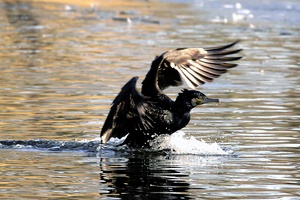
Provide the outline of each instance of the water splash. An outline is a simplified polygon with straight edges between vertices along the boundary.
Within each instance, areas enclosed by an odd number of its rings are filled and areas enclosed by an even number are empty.
[[[153,150],[161,151],[162,150],[167,149],[171,150],[172,153],[179,154],[186,154],[207,155],[229,155],[229,152],[227,152],[221,148],[219,144],[215,143],[213,143],[209,144],[202,140],[198,140],[194,137],[192,136],[188,136],[182,131],[178,131],[170,135],[162,135],[151,141],[151,145]]]

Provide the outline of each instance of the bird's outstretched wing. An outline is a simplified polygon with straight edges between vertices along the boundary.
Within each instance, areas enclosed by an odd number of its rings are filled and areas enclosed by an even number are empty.
[[[122,138],[128,134],[132,129],[137,130],[146,130],[151,127],[153,127],[153,125],[151,117],[147,115],[145,111],[147,106],[146,98],[141,95],[136,89],[136,83],[139,77],[134,77],[124,85],[120,93],[116,97],[112,103],[110,111],[102,128],[100,135],[101,139],[101,143],[105,143],[112,137]]]
[[[157,57],[152,63],[151,69],[146,76],[143,82],[142,94],[149,95],[146,88],[154,88],[159,91],[164,89],[170,86],[178,86],[183,84],[183,81],[185,81],[189,87],[194,88],[197,86],[211,81],[227,71],[227,69],[237,66],[237,64],[231,63],[227,63],[229,62],[238,60],[242,57],[230,57],[227,55],[235,54],[241,51],[241,49],[231,50],[227,50],[231,47],[240,41],[237,41],[230,44],[222,46],[217,47],[205,48],[180,48],[168,51]]]

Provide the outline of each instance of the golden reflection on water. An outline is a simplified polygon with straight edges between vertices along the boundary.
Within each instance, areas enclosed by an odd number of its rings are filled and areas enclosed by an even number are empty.
[[[100,8],[92,2],[85,2],[83,8],[81,3],[77,4],[58,4],[35,2],[21,3],[23,2],[6,1],[1,17],[3,20],[6,31],[2,32],[5,39],[2,43],[4,50],[0,54],[5,64],[2,68],[1,86],[3,93],[1,100],[3,115],[2,130],[8,138],[13,139],[18,138],[21,134],[23,139],[35,137],[58,139],[64,135],[68,138],[80,137],[84,132],[89,132],[93,135],[100,130],[99,119],[103,120],[105,116],[99,116],[99,112],[107,112],[109,104],[103,105],[99,103],[103,97],[104,101],[111,101],[114,95],[103,96],[108,87],[112,87],[115,94],[120,87],[119,78],[127,74],[128,78],[132,73],[128,70],[135,61],[134,68],[141,67],[141,59],[126,50],[138,48],[140,52],[146,55],[148,50],[143,50],[142,35],[140,40],[138,34],[150,34],[156,31],[157,23],[147,22],[146,26],[142,23],[137,24],[134,28],[128,26],[126,21],[112,21],[111,13],[125,11],[129,8],[133,9],[137,7],[142,8],[148,3],[138,2],[131,2],[127,3],[113,2],[118,4],[118,11],[113,10],[109,2],[101,4]],[[146,16],[148,11],[156,7],[156,3],[152,3],[151,7],[139,10],[138,16]],[[154,55],[150,55],[150,59],[143,61],[142,66],[148,65]],[[117,23],[116,27],[109,24]],[[90,23],[85,23],[86,19]],[[93,124],[91,128],[88,124]]]

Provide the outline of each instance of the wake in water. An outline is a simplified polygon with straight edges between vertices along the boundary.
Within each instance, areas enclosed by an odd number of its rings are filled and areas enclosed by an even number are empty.
[[[100,142],[99,138],[98,140],[94,140],[86,141],[88,140],[76,141],[62,141],[50,140],[38,139],[34,139],[32,140],[0,140],[0,148],[5,149],[11,148],[18,149],[36,149],[52,151],[82,151],[95,152],[99,151]]]
[[[41,139],[27,140],[4,140],[0,141],[0,148],[5,149],[9,148],[20,149],[38,149],[52,151],[78,151],[99,152],[100,149],[104,150],[127,151],[141,150],[139,149],[129,149],[126,145],[120,146],[125,139],[125,137],[121,139],[112,139],[104,145],[100,145],[100,139],[96,138],[92,140],[72,141],[65,141],[45,140]],[[155,139],[150,143],[151,147],[152,148],[145,150],[151,152],[156,152],[167,151],[173,154],[182,155],[186,155],[190,154],[197,155],[228,155],[232,153],[221,148],[219,144],[215,143],[209,144],[202,140],[198,140],[192,136],[188,136],[182,131],[178,131],[171,135],[161,135]]]

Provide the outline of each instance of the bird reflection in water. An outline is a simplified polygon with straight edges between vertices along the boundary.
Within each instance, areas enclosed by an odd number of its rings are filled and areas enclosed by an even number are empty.
[[[101,188],[100,195],[103,196],[125,199],[190,199],[188,192],[190,185],[188,182],[184,180],[189,178],[188,174],[175,170],[174,164],[170,168],[165,164],[166,160],[165,156],[159,155],[144,154],[140,155],[129,156],[128,158],[124,157],[109,156],[101,158],[100,169],[100,180]]]

